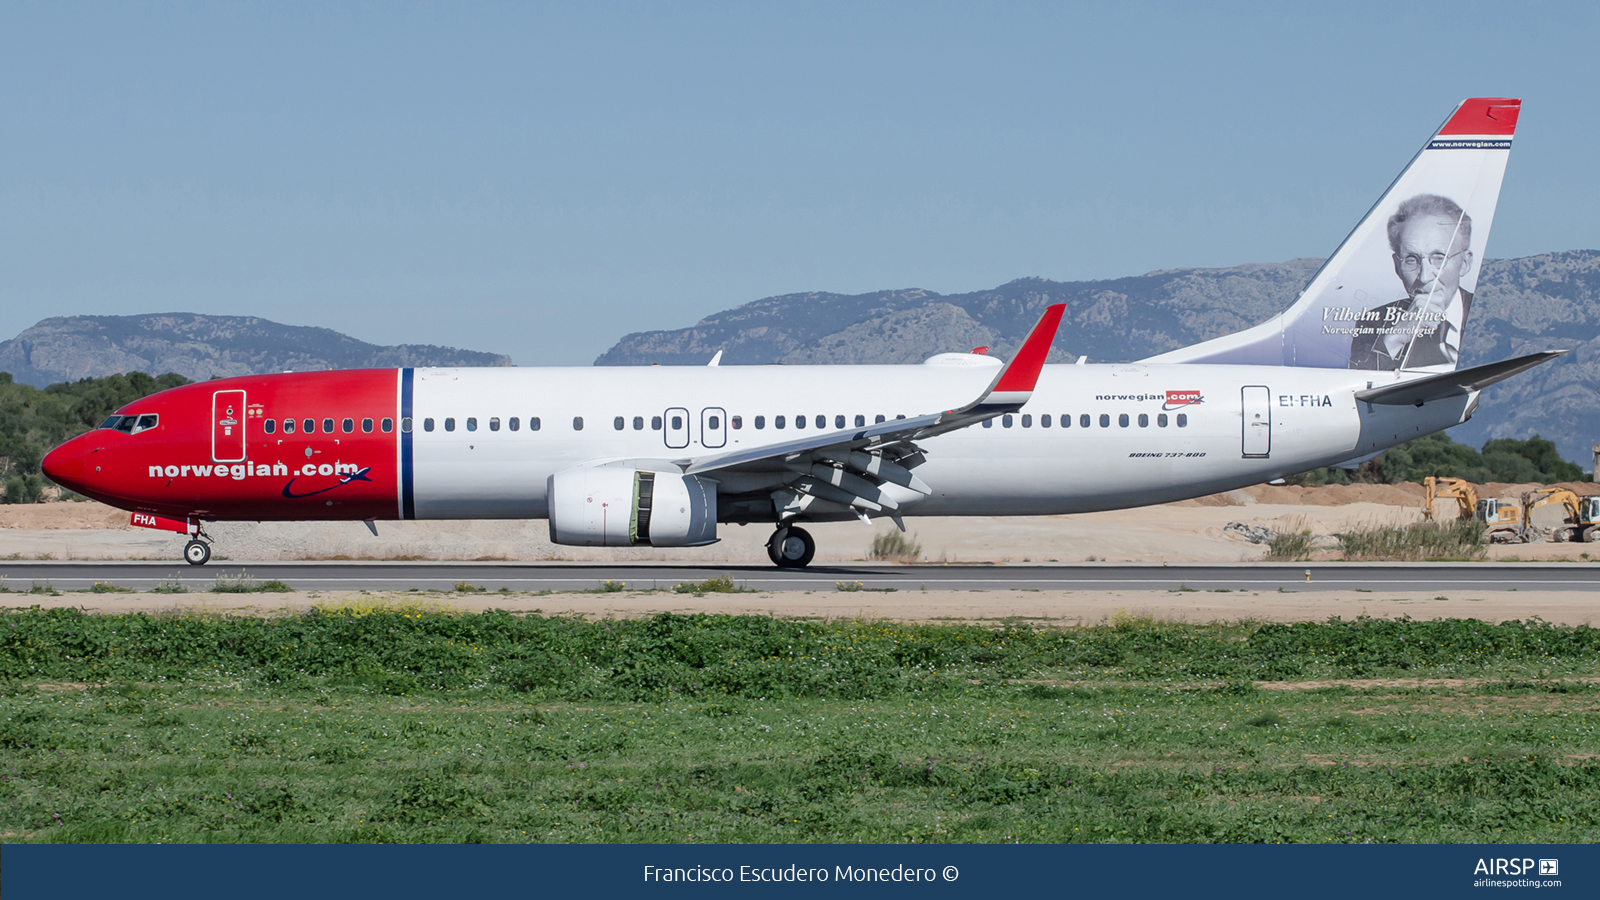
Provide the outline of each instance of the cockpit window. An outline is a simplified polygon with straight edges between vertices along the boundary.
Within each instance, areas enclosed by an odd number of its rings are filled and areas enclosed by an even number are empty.
[[[111,416],[102,424],[100,428],[114,429],[125,433],[134,434],[155,428],[158,423],[158,414],[143,414],[141,415]]]

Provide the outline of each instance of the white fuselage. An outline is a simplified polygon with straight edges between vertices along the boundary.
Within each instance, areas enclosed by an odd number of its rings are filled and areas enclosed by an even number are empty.
[[[1118,364],[1045,366],[1029,402],[1015,415],[920,441],[928,460],[915,470],[933,494],[896,493],[905,515],[1045,515],[1130,507],[1200,496],[1349,460],[1465,421],[1476,396],[1431,402],[1422,407],[1370,406],[1355,400],[1354,391],[1408,377],[1389,373],[1259,366]],[[557,471],[607,460],[637,460],[646,467],[783,441],[823,431],[899,416],[916,416],[958,407],[980,395],[995,375],[994,367],[830,366],[416,369],[412,413],[416,518],[541,518],[547,515],[547,478]],[[738,492],[741,475],[726,476],[725,491]]]

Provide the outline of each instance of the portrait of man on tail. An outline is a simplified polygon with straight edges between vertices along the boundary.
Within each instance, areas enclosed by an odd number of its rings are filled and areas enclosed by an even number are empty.
[[[1462,333],[1473,295],[1461,287],[1462,278],[1471,270],[1473,255],[1470,250],[1472,221],[1459,204],[1438,194],[1418,194],[1401,203],[1386,225],[1396,275],[1400,277],[1406,296],[1367,311],[1351,343],[1348,365],[1351,369],[1394,370],[1457,364]]]

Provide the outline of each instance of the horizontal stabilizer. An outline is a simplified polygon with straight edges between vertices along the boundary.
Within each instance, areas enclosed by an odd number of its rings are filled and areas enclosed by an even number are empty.
[[[1448,372],[1413,380],[1356,392],[1355,398],[1363,402],[1386,405],[1421,405],[1425,402],[1467,395],[1570,352],[1566,350],[1545,351],[1453,372]]]

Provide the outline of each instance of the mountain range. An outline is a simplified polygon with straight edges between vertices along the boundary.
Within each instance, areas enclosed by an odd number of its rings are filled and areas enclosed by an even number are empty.
[[[512,366],[508,356],[429,345],[373,345],[326,328],[285,325],[254,317],[170,313],[127,316],[76,316],[47,318],[0,345],[0,371],[10,372],[16,381],[42,387],[51,383],[137,371],[155,375],[173,372],[194,380],[259,373],[370,367],[427,366]]]
[[[718,349],[724,351],[723,364],[813,364],[916,363],[934,353],[988,345],[1001,356],[1017,346],[1048,303],[1068,306],[1050,360],[1068,363],[1085,354],[1094,362],[1132,361],[1249,327],[1287,309],[1323,262],[1308,257],[1280,263],[1165,270],[1121,279],[1069,282],[1024,277],[989,290],[945,295],[916,288],[851,295],[814,292],[770,297],[711,315],[687,328],[629,334],[595,360],[597,365],[705,364]],[[1486,391],[1475,418],[1450,432],[1454,438],[1476,444],[1493,437],[1525,437],[1537,433],[1556,442],[1564,456],[1589,467],[1592,445],[1600,442],[1600,251],[1582,250],[1483,262],[1469,324],[1465,330],[1461,366],[1469,366],[1543,349],[1570,349],[1574,352]]]

